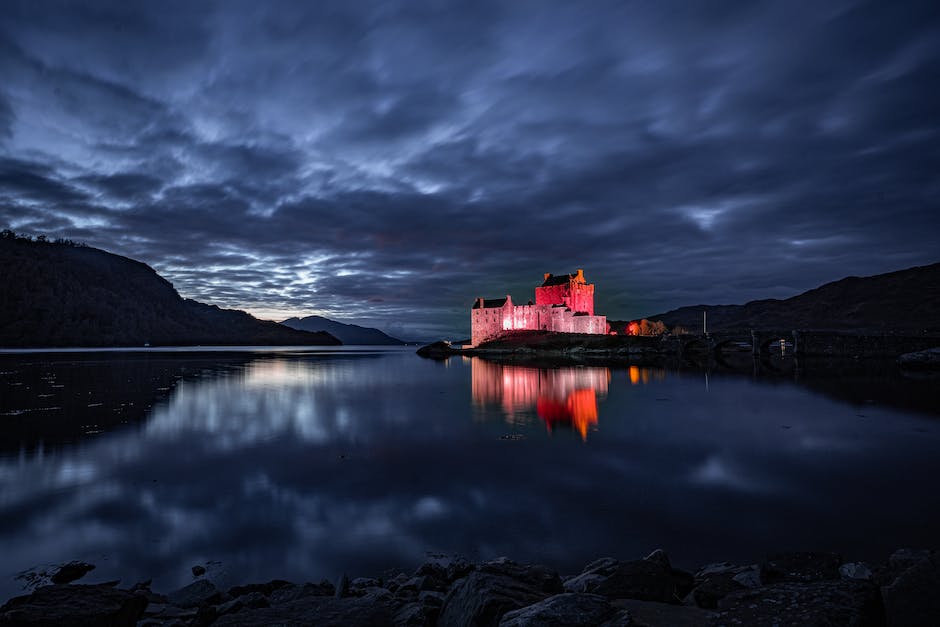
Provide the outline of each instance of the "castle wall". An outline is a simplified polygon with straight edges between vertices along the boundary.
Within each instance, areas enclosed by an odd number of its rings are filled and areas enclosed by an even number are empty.
[[[564,304],[574,312],[582,312],[594,316],[594,285],[574,282],[573,281],[565,284],[540,287],[535,287],[536,305],[543,305]]]

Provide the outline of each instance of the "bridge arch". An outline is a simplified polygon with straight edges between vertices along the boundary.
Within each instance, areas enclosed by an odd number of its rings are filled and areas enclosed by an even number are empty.
[[[781,341],[784,343],[782,353],[788,353],[793,354],[795,346],[794,339],[791,333],[768,333],[754,339],[758,354],[763,355],[769,355],[772,351],[772,347],[779,345]]]

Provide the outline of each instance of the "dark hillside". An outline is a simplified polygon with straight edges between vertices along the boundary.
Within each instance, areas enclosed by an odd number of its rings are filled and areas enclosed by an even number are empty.
[[[29,240],[6,233],[0,239],[0,347],[85,346],[196,345],[333,345],[341,343],[329,334],[297,331],[272,322],[261,321],[242,311],[222,309],[180,297],[172,285],[145,264],[98,249],[70,244]]]
[[[403,345],[404,342],[385,333],[378,329],[350,324],[341,323],[321,316],[312,315],[302,318],[292,317],[280,323],[286,326],[296,329],[310,331],[324,331],[340,339],[344,345]]]
[[[664,322],[670,327],[681,325],[693,331],[700,331],[702,326],[702,310],[708,310],[708,330],[740,328],[771,329],[821,329],[887,332],[894,331],[913,332],[940,331],[940,263],[867,277],[850,277],[826,284],[785,300],[772,299],[753,301],[743,305],[700,305],[681,308],[648,318]]]

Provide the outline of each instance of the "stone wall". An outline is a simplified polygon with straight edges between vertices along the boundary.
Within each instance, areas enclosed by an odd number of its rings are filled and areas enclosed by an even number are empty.
[[[896,357],[902,354],[940,346],[940,337],[924,335],[902,335],[890,334],[872,335],[816,331],[793,331],[794,348],[796,355],[833,356]]]
[[[594,316],[594,285],[571,281],[566,284],[541,287],[535,289],[536,305],[545,305],[564,304],[574,312],[582,312]]]
[[[501,307],[471,309],[471,345],[476,346],[484,342],[492,340],[512,331],[535,331],[540,330],[560,333],[605,334],[607,329],[606,316],[577,315],[566,307],[551,305],[514,305],[508,297],[506,303]]]

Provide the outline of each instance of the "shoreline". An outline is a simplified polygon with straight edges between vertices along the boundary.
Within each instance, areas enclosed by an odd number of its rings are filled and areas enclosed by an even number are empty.
[[[747,354],[755,359],[764,360],[783,353],[799,359],[863,359],[896,360],[900,365],[913,369],[940,369],[940,336],[933,334],[900,335],[888,333],[873,335],[840,331],[793,331],[791,335],[774,332],[722,332],[701,336],[626,336],[586,335],[520,331],[473,347],[459,345],[455,347],[443,340],[422,346],[415,352],[420,356],[432,359],[445,359],[452,356],[481,357],[493,359],[525,359],[606,360],[612,363],[639,359],[694,358],[708,357],[721,360],[731,355]],[[789,348],[777,353],[771,353],[770,344],[776,344],[777,340],[766,340],[774,337],[787,340]],[[813,342],[805,341],[807,337],[814,338]]]
[[[225,625],[390,625],[414,627],[440,625],[564,625],[579,626],[676,625],[770,624],[927,625],[940,614],[940,551],[899,549],[879,563],[851,562],[832,552],[778,552],[755,564],[711,563],[690,572],[673,567],[666,553],[659,548],[642,559],[622,560],[604,556],[585,565],[579,574],[563,576],[548,566],[518,563],[504,557],[474,564],[460,557],[433,556],[411,573],[393,571],[378,577],[349,578],[344,572],[335,582],[296,583],[280,580],[235,586],[225,590],[216,587],[200,564],[192,568],[194,582],[166,595],[152,590],[149,581],[120,589],[116,583],[74,584],[95,566],[73,561],[47,576],[52,586],[39,579],[33,592],[10,599],[0,609],[0,624]]]

